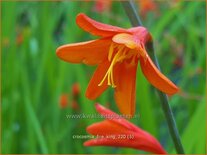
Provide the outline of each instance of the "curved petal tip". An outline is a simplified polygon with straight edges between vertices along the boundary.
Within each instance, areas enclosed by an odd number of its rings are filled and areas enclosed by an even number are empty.
[[[96,21],[92,19],[83,13],[79,13],[76,18],[76,22],[79,27],[88,32],[94,35],[100,36],[103,37],[107,37],[112,36],[118,33],[122,33],[127,32],[127,30],[119,27],[106,24]]]

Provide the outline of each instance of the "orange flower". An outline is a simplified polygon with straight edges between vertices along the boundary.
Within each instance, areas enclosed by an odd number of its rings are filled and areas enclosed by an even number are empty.
[[[68,106],[68,95],[66,94],[62,94],[59,99],[59,103],[60,107],[64,109],[65,108]]]
[[[80,92],[80,88],[79,83],[74,83],[72,86],[72,93],[75,98],[77,98],[79,96]]]
[[[145,48],[146,43],[151,40],[151,36],[145,27],[136,27],[128,29],[125,29],[101,23],[98,22],[91,19],[84,14],[80,13],[77,17],[76,21],[79,26],[86,31],[94,35],[100,36],[100,39],[79,43],[70,44],[61,46],[57,50],[57,56],[63,60],[68,62],[75,63],[80,63],[82,62],[89,65],[98,65],[98,66],[90,82],[86,91],[86,96],[90,99],[95,99],[99,96],[106,90],[108,86],[112,86],[115,90],[115,99],[118,106],[120,110],[123,114],[129,114],[133,115],[135,108],[135,95],[136,77],[136,73],[138,62],[140,62],[141,68],[143,73],[150,83],[160,90],[170,95],[175,94],[179,89],[157,69],[148,55]]]
[[[134,125],[121,117],[115,113],[109,110],[98,104],[96,104],[96,109],[102,116],[106,118],[107,119],[103,121],[98,123],[95,123],[87,127],[87,132],[88,132],[93,135],[98,136],[96,137],[98,138],[89,140],[84,143],[85,146],[108,146],[123,147],[127,147],[145,151],[150,152],[157,154],[166,154],[166,152],[162,147],[158,141],[151,135],[145,131]]]

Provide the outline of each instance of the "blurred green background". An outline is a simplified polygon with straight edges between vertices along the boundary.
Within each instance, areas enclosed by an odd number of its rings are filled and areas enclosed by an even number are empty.
[[[118,112],[113,96],[113,89],[109,89],[100,97],[95,101],[88,100],[84,95],[87,85],[96,66],[88,66],[81,64],[69,64],[58,59],[55,53],[57,47],[64,44],[89,40],[94,39],[94,37],[85,32],[78,27],[75,22],[76,15],[81,11],[94,19],[101,22],[126,28],[130,28],[130,23],[120,2],[116,1],[112,1],[108,4],[102,4],[97,1],[85,1],[39,2],[1,2],[1,50],[2,70],[1,74],[2,82],[1,110],[2,122],[1,130],[2,140],[2,153],[107,153],[123,153],[145,153],[143,152],[127,148],[99,147],[84,147],[82,143],[88,139],[74,139],[72,135],[87,135],[85,129],[89,125],[102,119],[77,119],[67,118],[66,115],[79,114],[96,114],[94,107],[94,103],[98,102]],[[155,45],[155,50],[163,73],[173,81],[181,88],[182,92],[171,97],[169,101],[174,113],[177,124],[186,153],[193,154],[204,154],[206,150],[206,85],[205,81],[206,69],[206,5],[205,1],[183,1],[173,0],[168,2],[160,1],[154,1],[151,9],[144,7],[140,1],[135,1],[145,27],[152,33]],[[149,132],[157,138],[169,153],[175,153],[172,140],[169,134],[167,125],[160,105],[160,101],[152,86],[146,80],[138,68],[137,83],[137,100],[136,113],[140,117],[130,120]]]

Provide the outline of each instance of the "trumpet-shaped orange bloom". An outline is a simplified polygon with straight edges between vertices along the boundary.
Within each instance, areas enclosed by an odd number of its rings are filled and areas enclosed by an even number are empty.
[[[88,132],[93,135],[98,136],[94,139],[89,140],[84,143],[85,146],[106,146],[123,147],[127,147],[145,151],[157,154],[166,154],[166,152],[162,147],[158,141],[151,135],[145,131],[134,125],[126,120],[115,113],[109,110],[98,104],[96,104],[96,109],[102,116],[106,118],[107,119],[103,121],[98,123],[95,123],[87,127],[87,132]]]
[[[110,86],[115,89],[115,99],[120,111],[124,114],[128,114],[133,115],[135,108],[135,95],[136,77],[136,73],[138,62],[140,62],[141,67],[142,71],[149,82],[154,86],[160,90],[170,95],[175,94],[179,89],[156,68],[146,51],[145,46],[146,43],[151,40],[151,36],[145,27],[137,27],[126,29],[97,22],[91,19],[82,13],[77,16],[76,21],[79,26],[86,31],[94,35],[100,36],[100,39],[78,43],[64,45],[59,47],[57,50],[57,56],[63,60],[68,62],[75,63],[84,63],[90,65],[98,65],[98,66],[90,82],[86,91],[86,96],[90,99],[96,99],[100,95]]]

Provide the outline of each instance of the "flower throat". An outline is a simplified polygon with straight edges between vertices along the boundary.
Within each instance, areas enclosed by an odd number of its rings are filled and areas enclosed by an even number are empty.
[[[136,50],[128,48],[124,45],[123,45],[112,43],[109,49],[108,59],[111,63],[105,75],[102,80],[98,85],[99,86],[101,86],[107,78],[108,82],[107,84],[113,87],[114,89],[116,86],[116,85],[114,81],[114,75],[113,73],[114,65],[119,62],[123,63],[123,60],[127,60],[130,59],[130,62],[126,64],[129,65],[135,65],[137,60],[138,60],[139,54]]]

